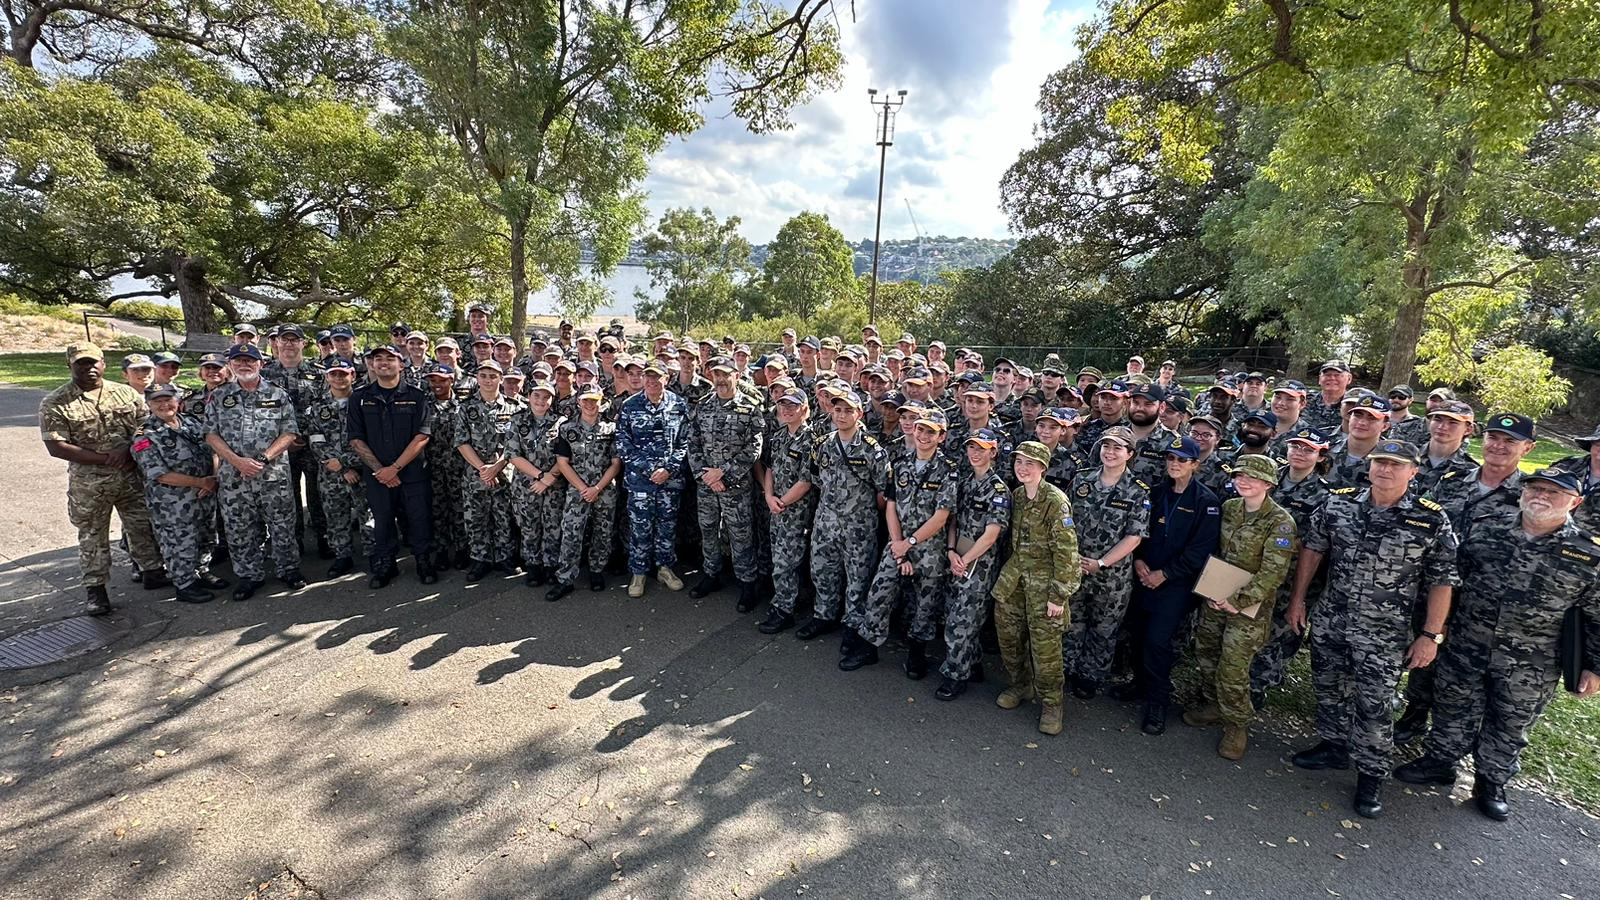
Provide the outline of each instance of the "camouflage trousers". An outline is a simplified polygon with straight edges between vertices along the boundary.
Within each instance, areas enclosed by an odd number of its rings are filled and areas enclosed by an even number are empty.
[[[462,522],[469,553],[473,560],[490,563],[501,563],[510,560],[515,548],[512,530],[511,493],[509,485],[500,485],[493,489],[485,489],[480,479],[468,474],[459,488],[462,507]]]
[[[964,682],[970,677],[972,666],[982,659],[980,636],[987,610],[988,597],[998,570],[997,553],[992,549],[970,566],[966,578],[948,576],[943,594],[943,613],[946,654],[940,676]],[[919,623],[914,616],[911,628],[913,636],[919,636]],[[932,636],[930,623],[928,634]]]
[[[1201,694],[1206,703],[1218,705],[1223,723],[1247,726],[1255,716],[1251,696],[1251,668],[1257,652],[1266,641],[1272,628],[1272,619],[1264,614],[1255,618],[1218,611],[1206,606],[1201,611],[1199,627],[1195,631],[1194,654],[1199,675]]]
[[[869,590],[859,603],[850,603],[843,622],[871,644],[881,646],[887,638],[891,618],[904,588],[908,588],[912,598],[912,623],[908,636],[913,639],[927,641],[935,637],[945,575],[949,567],[943,556],[943,541],[938,536],[927,546],[913,547],[907,556],[914,569],[913,575],[905,576],[900,573],[900,564],[889,547],[883,550]]]
[[[354,558],[353,531],[359,530],[363,552],[370,557],[372,550],[372,530],[368,523],[368,501],[365,486],[359,481],[354,486],[347,483],[342,472],[335,473],[322,470],[315,479],[315,489],[320,496],[326,531],[326,538],[337,558]]]
[[[1436,671],[1433,723],[1426,740],[1426,755],[1454,762],[1472,751],[1477,773],[1496,785],[1505,785],[1520,769],[1520,755],[1528,744],[1528,734],[1556,692],[1560,669],[1557,659],[1536,660],[1526,655],[1515,657],[1500,650],[1493,628],[1473,629],[1454,629],[1431,668]]]
[[[266,578],[264,546],[269,544],[276,576],[284,576],[299,570],[300,550],[294,527],[295,508],[287,460],[281,457],[267,465],[263,472],[255,478],[244,478],[231,466],[223,465],[219,474],[219,499],[233,570],[241,578],[260,582]]]
[[[712,574],[719,572],[727,555],[731,552],[735,576],[739,582],[752,582],[758,577],[754,530],[751,485],[747,482],[737,487],[731,487],[719,494],[701,482],[696,482],[698,523],[700,528],[703,571]]]
[[[111,563],[109,531],[111,514],[115,509],[122,524],[123,537],[127,540],[130,554],[140,571],[156,571],[162,567],[161,553],[155,540],[140,476],[137,472],[123,472],[107,467],[92,467],[96,470],[87,475],[74,470],[69,476],[67,499],[69,521],[77,528],[80,570],[84,587],[106,585],[110,573]]]
[[[530,487],[531,482],[524,476],[519,475],[513,482],[513,509],[520,533],[522,559],[525,566],[557,566],[560,558],[561,523],[566,497],[566,484],[560,481],[546,490],[544,494],[535,494]]]
[[[202,498],[196,490],[162,485],[152,485],[147,500],[151,523],[169,577],[178,588],[185,588],[195,583],[206,554],[215,544],[214,524],[216,509],[215,495]]]
[[[1049,580],[1022,577],[1012,595],[995,598],[994,612],[996,635],[1010,687],[1023,692],[1034,691],[1043,705],[1058,705],[1064,702],[1065,668],[1062,653],[1064,630],[1072,625],[1076,614],[1069,610],[1058,618],[1049,618],[1047,609]]]
[[[635,576],[647,574],[662,566],[673,567],[677,565],[676,537],[681,491],[663,489],[654,491],[628,491],[628,526],[627,553],[629,572]]]
[[[876,546],[875,521],[880,517],[867,513],[855,517],[841,516],[839,512],[819,506],[813,521],[810,557],[812,577],[816,592],[814,616],[820,620],[838,621],[847,605],[847,597],[852,605],[862,604],[871,584]]]
[[[762,488],[758,485],[754,485],[750,493],[757,574],[762,577],[771,577],[774,573],[772,554],[772,515],[766,504]]]
[[[453,449],[447,454],[429,455],[427,459],[428,471],[432,487],[431,524],[431,535],[434,548],[448,556],[453,556],[466,547],[460,500],[462,476],[458,465],[459,457]]]
[[[1409,622],[1404,618],[1398,623],[1364,621],[1371,617],[1352,614],[1343,598],[1329,594],[1318,605],[1311,622],[1311,664],[1316,704],[1316,729],[1321,739],[1345,744],[1359,773],[1386,777],[1390,771],[1393,746],[1392,702],[1404,665],[1404,656],[1409,639]]]
[[[1110,672],[1118,634],[1130,603],[1132,590],[1132,562],[1126,558],[1115,566],[1096,574],[1082,576],[1080,590],[1071,597],[1071,622],[1064,644],[1064,656],[1067,673],[1073,677],[1098,685],[1106,680]]]
[[[782,514],[771,517],[770,540],[773,584],[772,607],[782,613],[793,615],[800,591],[804,571],[808,562],[807,543],[814,512],[812,496],[808,493],[801,501],[785,510]]]
[[[593,503],[585,502],[578,490],[568,489],[562,517],[558,580],[569,584],[575,582],[584,558],[584,548],[587,543],[589,568],[592,573],[603,572],[611,551],[612,535],[618,489],[614,484],[604,488]]]

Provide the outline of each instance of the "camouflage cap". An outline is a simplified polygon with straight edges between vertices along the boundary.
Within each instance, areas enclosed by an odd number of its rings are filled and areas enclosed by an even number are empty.
[[[1014,453],[1014,458],[1024,458],[1047,468],[1050,464],[1052,456],[1050,449],[1042,443],[1032,440],[1023,442],[1016,447]]]
[[[1109,441],[1120,445],[1131,451],[1136,447],[1136,441],[1132,431],[1129,427],[1120,425],[1108,428],[1101,434],[1096,443],[1103,443]]]
[[[1279,468],[1276,462],[1268,456],[1257,454],[1246,454],[1236,458],[1228,469],[1235,476],[1246,476],[1266,483],[1270,485],[1277,485],[1279,481]]]

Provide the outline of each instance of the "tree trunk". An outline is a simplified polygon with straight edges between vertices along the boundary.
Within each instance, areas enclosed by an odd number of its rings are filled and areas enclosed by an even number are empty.
[[[208,282],[204,263],[197,258],[184,254],[174,254],[171,264],[171,272],[178,291],[186,331],[204,333],[218,333],[211,297],[211,288]]]
[[[1385,390],[1394,385],[1409,383],[1415,367],[1417,348],[1423,328],[1427,297],[1426,290],[1431,279],[1431,270],[1424,259],[1426,237],[1422,227],[1408,228],[1406,260],[1402,267],[1403,298],[1396,312],[1389,348],[1385,361],[1380,389]]]
[[[512,296],[511,325],[511,337],[519,351],[524,347],[527,315],[528,284],[526,266],[527,216],[519,211],[509,217],[510,233],[509,255],[510,261]]]

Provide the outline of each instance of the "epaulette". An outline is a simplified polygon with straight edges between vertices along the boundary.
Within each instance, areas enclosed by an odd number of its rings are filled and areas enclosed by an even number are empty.
[[[1151,489],[1149,484],[1136,477],[1133,480],[1136,485],[1147,491]]]
[[[880,442],[869,432],[861,431],[861,436],[866,444],[873,447],[877,447],[881,446]]]
[[[1426,509],[1436,512],[1444,512],[1444,508],[1438,503],[1426,497],[1418,497],[1416,503]]]
[[[1329,490],[1330,495],[1345,495],[1352,494],[1358,491],[1360,489],[1355,486],[1344,486],[1346,487],[1333,488]]]
[[[1449,480],[1454,478],[1461,473],[1462,470],[1458,469],[1451,469],[1442,476],[1440,480]]]

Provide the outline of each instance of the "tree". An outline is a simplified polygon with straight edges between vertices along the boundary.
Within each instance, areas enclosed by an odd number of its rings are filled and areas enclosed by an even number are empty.
[[[1204,101],[1130,99],[1113,109],[1108,119],[1121,134],[1155,152],[1168,173],[1197,184],[1209,177],[1221,133],[1214,94],[1224,90],[1237,97],[1274,132],[1264,161],[1232,218],[1233,250],[1244,256],[1234,278],[1243,295],[1261,302],[1275,296],[1295,334],[1320,333],[1330,317],[1376,308],[1394,310],[1382,383],[1409,380],[1432,297],[1456,288],[1504,289],[1536,267],[1496,230],[1504,207],[1528,204],[1549,184],[1549,162],[1526,151],[1544,126],[1600,101],[1600,45],[1587,38],[1600,23],[1600,9],[1591,4],[1454,0],[1402,4],[1357,0],[1334,5],[1283,0],[1224,6],[1208,0],[1118,0],[1084,38],[1085,59],[1104,75],[1153,83],[1177,77],[1203,89]],[[1595,215],[1595,196],[1585,189],[1577,200]],[[1592,128],[1579,141],[1593,147]]]
[[[741,221],[736,215],[720,222],[708,207],[698,212],[688,208],[667,210],[654,230],[641,241],[652,288],[662,292],[661,300],[652,300],[638,292],[637,317],[649,322],[676,321],[685,333],[697,325],[725,318],[736,307],[735,289],[756,270],[750,263],[751,244],[737,232]]]
[[[798,214],[784,223],[769,246],[767,257],[763,264],[763,286],[769,308],[763,311],[768,315],[796,315],[808,320],[832,302],[843,300],[859,300],[861,289],[853,270],[853,253],[840,232],[832,226],[825,214],[806,211]]]
[[[389,39],[411,74],[400,102],[454,140],[482,202],[505,222],[514,337],[522,341],[531,278],[570,276],[581,264],[580,244],[592,249],[591,267],[603,274],[626,254],[630,234],[643,220],[644,207],[636,186],[646,173],[647,160],[671,136],[689,133],[701,124],[701,106],[715,95],[727,98],[732,111],[756,131],[784,127],[788,108],[838,79],[837,30],[822,16],[831,0],[797,0],[793,13],[763,0],[733,0],[721,3],[613,2],[579,0],[403,0],[390,11]]]

